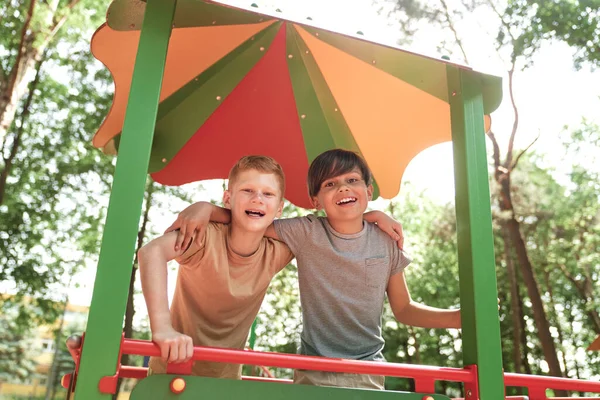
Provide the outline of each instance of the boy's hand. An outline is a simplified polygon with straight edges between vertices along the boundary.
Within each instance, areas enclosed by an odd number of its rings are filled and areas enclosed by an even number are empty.
[[[191,337],[178,332],[171,327],[161,331],[153,332],[152,337],[152,341],[160,347],[162,360],[171,363],[180,363],[189,361],[193,355],[193,342]]]
[[[380,211],[372,211],[365,214],[364,218],[369,222],[374,222],[381,230],[389,235],[393,240],[397,242],[398,248],[402,249],[404,240],[402,227],[401,223],[397,222],[386,214]]]
[[[180,212],[174,223],[165,230],[165,233],[179,229],[175,244],[174,251],[185,250],[190,246],[192,239],[195,239],[197,245],[202,246],[201,242],[207,226],[210,221],[211,213],[212,209],[210,203],[197,202],[189,206]]]

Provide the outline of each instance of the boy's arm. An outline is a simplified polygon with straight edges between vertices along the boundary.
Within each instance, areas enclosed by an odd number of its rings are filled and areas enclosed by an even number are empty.
[[[399,222],[396,221],[385,213],[376,210],[367,212],[363,215],[364,220],[371,223],[375,223],[381,230],[389,235],[393,240],[397,242],[398,248],[402,249],[404,240],[402,226]]]
[[[461,329],[461,323],[460,310],[452,310],[435,308],[414,302],[411,298],[405,279],[403,270],[392,276],[388,284],[387,291],[390,305],[394,315],[398,321],[404,324],[426,328],[452,328]]]
[[[170,232],[178,229],[176,239],[174,245],[174,250],[187,249],[193,240],[200,246],[208,222],[231,223],[231,213],[229,209],[220,207],[208,202],[196,202],[180,212],[175,222],[167,228],[165,232]],[[272,223],[267,229],[264,236],[280,240]]]
[[[277,234],[276,229],[275,231],[274,223],[271,223],[267,229],[266,230],[264,236],[267,237],[280,241],[282,241]]]
[[[147,305],[152,334],[152,340],[160,347],[162,360],[170,362],[181,362],[188,361],[193,356],[193,343],[191,337],[179,333],[172,327],[168,305],[167,284],[167,263],[183,253],[183,251],[174,251],[174,244],[177,234],[172,232],[155,239],[141,248],[138,252],[139,269],[144,297]]]
[[[206,227],[210,221],[222,223],[230,223],[231,219],[231,213],[229,209],[220,207],[208,202],[200,201],[189,206],[180,212],[173,224],[166,229],[165,233],[177,230],[177,236],[173,247],[176,252],[180,249],[187,249],[194,238],[197,245],[200,246]]]

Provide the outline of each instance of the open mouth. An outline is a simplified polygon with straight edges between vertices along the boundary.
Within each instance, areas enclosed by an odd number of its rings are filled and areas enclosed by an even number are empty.
[[[354,197],[345,197],[335,203],[338,205],[344,205],[354,203],[358,200]]]
[[[245,213],[250,216],[255,217],[261,217],[265,216],[265,212],[263,212],[259,210],[246,210]]]

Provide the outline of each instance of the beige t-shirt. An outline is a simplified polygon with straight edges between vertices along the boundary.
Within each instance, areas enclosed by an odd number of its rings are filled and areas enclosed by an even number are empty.
[[[291,261],[293,256],[287,245],[273,239],[263,238],[257,251],[251,256],[243,257],[234,253],[228,245],[228,236],[230,225],[210,223],[207,227],[203,242],[200,247],[194,243],[176,260],[180,265],[176,287],[170,311],[172,324],[175,330],[191,337],[195,346],[204,346],[243,349],[245,345],[251,326],[259,310],[271,279]],[[196,361],[193,367],[193,375],[238,379],[241,377],[241,366],[237,364],[230,364]],[[154,373],[166,373],[166,365],[161,359],[152,357],[150,361],[150,370]]]

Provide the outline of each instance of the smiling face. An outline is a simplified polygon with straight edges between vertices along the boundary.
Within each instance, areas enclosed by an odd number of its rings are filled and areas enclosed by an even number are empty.
[[[373,186],[365,182],[359,169],[355,168],[349,172],[327,179],[323,181],[316,196],[312,198],[315,208],[325,210],[328,219],[333,223],[359,221],[362,223],[363,215],[373,194]]]
[[[235,180],[224,193],[223,200],[225,207],[230,209],[232,213],[232,226],[248,232],[264,232],[269,225],[273,222],[274,218],[279,217],[282,211],[283,205],[281,189],[279,183],[278,178],[275,174],[261,172],[255,169],[249,169],[244,171],[239,172]]]

